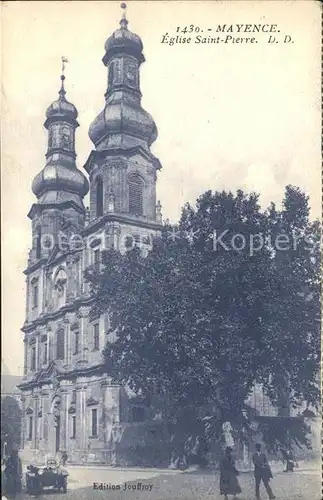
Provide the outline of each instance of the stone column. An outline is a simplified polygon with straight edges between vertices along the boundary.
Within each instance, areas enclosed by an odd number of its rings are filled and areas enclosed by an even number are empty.
[[[46,296],[47,312],[51,312],[53,309],[53,298],[54,300],[53,294],[53,290],[52,273],[49,271],[48,270],[46,277]]]
[[[25,446],[25,434],[26,416],[26,412],[25,414],[26,408],[26,401],[24,396],[21,396],[21,441],[20,445],[23,450]]]
[[[24,343],[24,374],[27,374],[28,368],[28,341],[26,335],[26,333],[23,341]]]
[[[72,302],[74,297],[75,281],[75,277],[73,271],[74,263],[74,259],[72,255],[69,255],[66,260],[67,281],[66,299],[66,303],[70,303]]]
[[[121,231],[120,224],[116,223],[114,223],[112,227],[113,235],[113,245],[116,250],[119,250],[120,248],[120,239]]]
[[[44,292],[44,273],[42,269],[40,271],[38,284],[39,288],[39,292],[38,290],[39,295],[38,312],[38,316],[43,312],[44,302],[43,298]]]
[[[43,446],[44,451],[48,454],[50,453],[49,428],[50,422],[50,411],[49,392],[48,385],[41,390],[43,404],[42,409],[43,428],[42,432],[43,432],[42,436],[44,441]]]
[[[67,313],[65,316],[64,322],[66,326],[65,333],[65,339],[66,357],[65,355],[67,367],[68,366],[69,368],[72,360],[72,333],[71,326],[73,322],[74,318],[74,314],[72,313]]]
[[[91,261],[90,260],[91,250],[89,247],[88,240],[89,236],[87,236],[85,240],[85,247],[84,245],[82,264],[83,264],[82,271],[82,273],[86,270],[88,266],[90,266]],[[82,281],[82,290],[83,294],[88,295],[90,289],[90,285],[87,281],[83,280]]]
[[[78,315],[80,319],[80,349],[82,356],[82,361],[83,361],[87,362],[88,352],[89,348],[88,347],[89,338],[88,337],[89,319],[89,315],[91,308],[89,307],[81,307],[79,310]]]
[[[48,337],[48,357],[49,361],[54,360],[56,357],[56,351],[55,336],[54,325],[51,323],[49,323],[47,327]]]
[[[86,379],[82,377],[78,379],[76,386],[77,395],[76,408],[76,424],[77,434],[76,438],[77,448],[85,453],[87,452],[87,430],[86,399],[86,392],[87,388]]]
[[[38,408],[39,404],[38,399],[38,395],[33,395],[33,441],[32,439],[33,446],[31,446],[35,449],[39,448],[38,447],[38,439],[37,432],[38,428],[37,424],[38,416]]]
[[[40,331],[36,330],[36,373],[40,368]]]
[[[69,356],[71,340],[71,336],[70,321],[72,316],[71,314],[67,314],[64,319],[65,328],[64,329],[65,333],[64,342],[64,364],[69,365]]]
[[[63,451],[67,449],[67,444],[68,424],[67,420],[68,412],[67,400],[68,396],[68,390],[66,387],[62,387],[60,392],[61,396],[60,395],[61,401],[61,412],[60,433],[60,447]]]
[[[25,309],[25,313],[26,321],[30,320],[29,319],[29,315],[30,295],[30,284],[29,277],[26,277],[25,284],[26,282],[26,288]]]
[[[78,297],[81,295],[81,284],[82,280],[80,276],[80,272],[81,262],[80,255],[75,255],[74,260],[74,273],[75,277],[74,282],[74,288],[75,296]]]

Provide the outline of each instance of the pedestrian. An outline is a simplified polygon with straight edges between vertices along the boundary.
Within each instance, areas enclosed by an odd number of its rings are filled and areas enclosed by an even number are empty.
[[[67,462],[68,456],[66,451],[63,451],[61,456],[61,460],[60,461],[63,466],[65,466],[66,462]]]
[[[19,493],[21,492],[22,488],[22,466],[21,461],[18,454],[18,450],[15,449],[14,448],[8,457],[5,462],[5,467],[4,471],[5,479],[5,483],[7,496],[15,497]]]
[[[286,468],[285,472],[293,472],[294,470],[294,461],[293,454],[291,450],[287,450],[286,455]]]
[[[261,444],[256,444],[256,451],[252,457],[254,465],[255,486],[256,490],[256,499],[260,500],[260,484],[262,480],[270,500],[276,499],[269,484],[270,479],[273,477],[266,455],[261,450]]]
[[[228,495],[233,495],[233,499],[237,499],[236,495],[242,491],[238,481],[237,477],[239,473],[236,468],[234,459],[232,455],[232,448],[228,446],[225,450],[225,454],[221,462],[220,467],[220,494],[224,496],[224,500],[228,500]]]

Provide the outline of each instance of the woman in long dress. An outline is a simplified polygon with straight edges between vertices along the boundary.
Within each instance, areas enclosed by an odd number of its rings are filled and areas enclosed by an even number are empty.
[[[227,447],[225,451],[225,455],[221,462],[220,467],[220,494],[224,496],[224,500],[228,500],[228,495],[233,495],[233,499],[237,499],[236,495],[242,491],[238,481],[237,477],[239,473],[236,468],[234,459],[232,455],[232,447]]]

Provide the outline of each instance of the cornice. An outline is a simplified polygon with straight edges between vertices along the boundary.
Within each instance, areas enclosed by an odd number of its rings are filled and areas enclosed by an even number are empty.
[[[78,369],[73,369],[57,375],[57,379],[58,381],[74,379],[81,376],[88,377],[92,375],[101,375],[105,373],[106,369],[103,363],[87,367],[82,367]],[[35,387],[40,387],[44,385],[52,384],[52,380],[49,376],[49,378],[45,378],[41,380],[34,379],[24,383],[24,381],[17,386],[21,391],[31,389]]]
[[[92,150],[86,162],[83,167],[88,174],[90,174],[92,169],[92,164],[94,160],[100,159],[104,159],[108,157],[121,157],[121,158],[133,156],[134,154],[139,153],[141,154],[152,162],[156,170],[161,170],[162,166],[159,160],[151,151],[147,151],[141,146],[136,146],[129,148],[123,148],[119,147],[112,149],[104,149],[100,151],[96,150]]]
[[[95,298],[87,298],[83,298],[75,299],[74,303],[68,304],[57,311],[45,314],[29,323],[24,325],[20,330],[25,333],[35,330],[37,327],[45,325],[50,321],[53,321],[58,319],[63,320],[66,313],[73,312],[77,311],[80,307],[84,306],[88,306],[92,304]]]
[[[155,221],[150,221],[142,219],[141,216],[129,216],[125,213],[110,213],[103,216],[89,224],[81,233],[83,236],[87,236],[92,233],[96,231],[109,222],[117,222],[125,224],[131,226],[135,226],[148,229],[155,230],[162,230],[163,225]]]
[[[28,214],[27,215],[28,218],[33,219],[35,215],[39,215],[43,210],[50,209],[55,209],[60,211],[65,208],[69,208],[71,207],[73,208],[81,214],[85,214],[85,209],[73,201],[65,201],[61,203],[54,203],[48,204],[34,203],[31,208]]]

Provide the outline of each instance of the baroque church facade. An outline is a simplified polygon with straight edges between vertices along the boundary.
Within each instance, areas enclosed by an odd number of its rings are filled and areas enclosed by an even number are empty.
[[[160,204],[156,202],[156,181],[161,165],[149,148],[157,137],[157,129],[153,119],[141,106],[139,71],[144,60],[142,40],[128,29],[128,22],[124,13],[119,28],[106,41],[103,62],[109,72],[104,108],[94,120],[89,129],[89,136],[94,146],[84,167],[89,176],[89,181],[76,166],[75,139],[78,113],[74,105],[67,101],[63,74],[58,99],[47,108],[44,126],[48,132],[48,145],[45,168],[33,179],[32,189],[37,199],[29,211],[32,228],[32,246],[25,272],[27,293],[25,322],[22,329],[24,336],[24,377],[21,383],[23,421],[22,430],[22,448],[43,459],[66,449],[72,462],[85,462],[124,463],[123,453],[140,438],[136,428],[141,427],[148,411],[141,401],[125,389],[113,384],[102,363],[102,350],[108,340],[109,316],[91,317],[91,300],[89,285],[83,278],[85,268],[101,265],[101,251],[112,246],[122,252],[132,239],[133,244],[139,242],[143,252],[148,251],[152,239],[161,228]],[[83,201],[89,191],[90,207],[86,210]],[[123,448],[122,439],[128,443]]]

